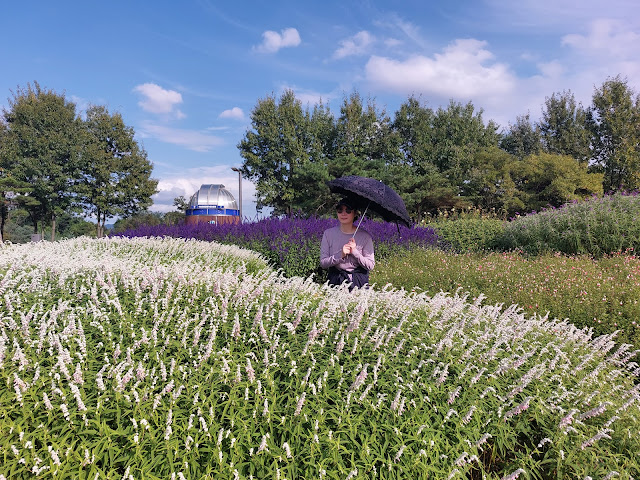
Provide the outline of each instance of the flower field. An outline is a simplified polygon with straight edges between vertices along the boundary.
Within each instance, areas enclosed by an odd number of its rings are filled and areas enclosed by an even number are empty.
[[[489,303],[517,304],[528,313],[537,312],[561,319],[569,319],[575,326],[593,329],[595,336],[616,332],[615,341],[622,343],[628,343],[640,348],[640,257],[629,254],[613,255],[595,260],[587,256],[544,255],[531,257],[512,252],[502,253],[491,252],[481,253],[474,252],[459,254],[433,249],[421,249],[393,257],[377,264],[371,275],[371,281],[380,285],[388,284],[401,285],[407,290],[416,289],[432,294],[441,290],[453,292],[459,289],[473,297],[483,295]]]
[[[286,278],[269,267],[263,256],[234,246],[196,240],[141,238],[82,239],[0,247],[0,479],[38,478],[139,479],[227,478],[232,479],[391,479],[640,478],[640,370],[629,346],[615,346],[611,336],[593,337],[569,324],[463,298],[442,293],[432,296],[388,288],[355,291],[331,288],[301,277]]]
[[[320,244],[323,233],[327,228],[339,225],[336,219],[318,218],[269,218],[254,222],[212,225],[204,223],[195,224],[143,226],[116,234],[125,237],[170,237],[211,241],[235,245],[261,253],[275,269],[279,269],[288,277],[296,276],[307,277],[313,274],[318,284],[326,281],[326,271],[319,268]],[[432,228],[409,228],[389,223],[364,219],[362,225],[376,240],[376,259],[385,258],[401,251],[417,247],[430,247],[438,245],[440,240]]]

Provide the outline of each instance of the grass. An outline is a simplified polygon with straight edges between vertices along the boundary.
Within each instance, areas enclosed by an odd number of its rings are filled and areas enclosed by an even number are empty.
[[[518,217],[505,224],[504,232],[495,239],[495,247],[504,250],[519,250],[531,255],[558,252],[570,255],[586,254],[596,258],[618,252],[631,251],[640,251],[640,197],[635,193],[630,194],[616,193],[616,194],[590,198],[584,201],[567,204],[560,208],[547,210]]]
[[[411,246],[410,232],[381,234],[380,257],[371,278],[376,288],[353,292],[315,284],[282,267],[293,257],[293,266],[307,272],[315,266],[317,237],[324,225],[271,222],[245,226],[247,241],[266,246],[260,254],[211,241],[147,238],[86,239],[0,248],[0,380],[6,387],[0,390],[0,480],[19,478],[173,479],[196,478],[308,478],[333,479],[478,478],[489,479],[638,478],[640,474],[640,421],[637,353],[630,344],[639,345],[640,259],[630,253],[612,254],[612,248],[634,248],[633,235],[609,228],[617,219],[600,217],[606,211],[634,215],[638,204],[628,196],[590,204],[589,209],[600,220],[603,241],[587,254],[552,253],[542,233],[572,225],[571,238],[582,238],[579,216],[586,216],[585,206],[573,206],[506,224],[474,218],[436,222],[435,229],[460,253]],[[513,225],[523,234],[518,253],[478,252]],[[430,230],[422,229],[422,245],[439,245]],[[212,230],[172,234],[192,238],[216,234]],[[305,250],[295,241],[295,234],[306,239]],[[627,216],[622,223],[632,230],[634,224]],[[540,250],[525,252],[526,241]],[[222,232],[227,240],[241,236]],[[279,242],[283,228],[290,236]]]
[[[423,227],[433,228],[444,244],[454,251],[460,252],[475,251],[487,251],[496,247],[497,240],[503,235],[506,225],[505,219],[496,214],[494,210],[486,211],[477,208],[469,207],[470,208],[444,210],[433,216],[426,218],[419,224]]]
[[[499,303],[508,306],[516,303],[522,311],[528,314],[548,314],[550,318],[566,319],[577,326],[590,328],[598,335],[618,331],[617,340],[640,346],[640,258],[632,255],[612,255],[595,260],[588,256],[543,255],[535,257],[525,256],[518,253],[454,253],[433,249],[418,249],[378,262],[370,280],[380,286],[391,284],[399,288],[422,291],[432,295],[441,292],[467,291],[472,299],[482,295],[491,304]]]
[[[427,223],[453,248],[447,252],[418,249],[381,260],[372,274],[372,281],[382,284],[391,283],[399,288],[424,290],[431,293],[460,290],[476,297],[483,294],[490,303],[516,304],[525,312],[566,319],[579,327],[591,328],[597,334],[617,333],[617,340],[640,347],[640,259],[634,254],[640,250],[640,197],[635,194],[618,193],[567,204],[562,207],[518,217],[504,223],[490,212],[470,210],[448,212]]]

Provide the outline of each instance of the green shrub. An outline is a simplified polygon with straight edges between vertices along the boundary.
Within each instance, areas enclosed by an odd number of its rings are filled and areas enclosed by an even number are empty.
[[[596,257],[617,252],[640,249],[640,196],[618,193],[602,197],[593,197],[585,201],[567,204],[560,209],[551,209],[517,218],[506,225],[503,234],[497,238],[496,247],[505,250],[521,250],[528,254],[537,255],[550,252],[559,252],[567,254],[587,254]]]
[[[505,221],[495,219],[470,218],[459,218],[461,219],[436,222],[430,225],[445,244],[449,244],[455,250],[459,252],[489,250],[495,247],[496,239],[503,234]]]
[[[464,208],[455,208],[440,210],[436,214],[423,219],[420,224],[434,229],[441,240],[443,246],[451,248],[455,251],[459,252],[492,250],[495,246],[496,238],[500,237],[504,228],[505,218],[497,213],[494,209],[486,210],[475,207],[468,207]]]

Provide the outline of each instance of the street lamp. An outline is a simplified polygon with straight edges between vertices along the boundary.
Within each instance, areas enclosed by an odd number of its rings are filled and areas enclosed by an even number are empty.
[[[239,208],[239,212],[240,222],[244,221],[243,220],[242,207],[242,174],[240,169],[236,167],[235,167],[230,168],[234,171],[238,173],[239,195],[239,203],[238,201]]]

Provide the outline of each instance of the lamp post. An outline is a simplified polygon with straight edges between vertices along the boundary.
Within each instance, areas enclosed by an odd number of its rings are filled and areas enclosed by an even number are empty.
[[[244,221],[243,220],[242,209],[242,174],[240,169],[236,167],[234,167],[230,168],[234,171],[238,173],[239,195],[239,212],[240,222]]]

